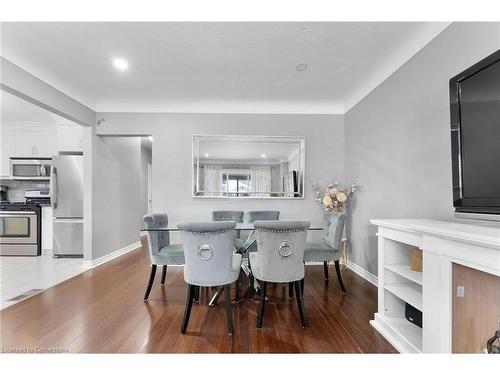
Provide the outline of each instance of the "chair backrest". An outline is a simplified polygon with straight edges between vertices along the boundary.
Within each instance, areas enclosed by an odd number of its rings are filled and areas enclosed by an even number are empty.
[[[242,211],[212,211],[212,220],[215,221],[234,221],[238,223],[242,223],[243,222],[243,218],[244,212]]]
[[[327,222],[328,226],[322,239],[323,241],[336,250],[340,249],[342,239],[343,231],[346,219],[346,215],[344,213],[340,213],[330,212],[332,213],[327,213],[323,216]]]
[[[233,253],[234,251],[233,242],[236,237],[236,233],[235,229],[236,223],[233,221],[222,221],[218,222],[207,222],[180,224],[179,227],[185,255],[184,279],[189,284],[203,286],[215,286],[228,284],[234,280],[233,259]]]
[[[158,253],[161,248],[170,244],[170,237],[168,231],[147,231],[147,237],[148,239],[150,256]],[[143,218],[145,229],[163,228],[168,226],[168,215],[164,213],[158,213],[156,214],[149,214],[144,216]]]
[[[304,221],[255,221],[254,225],[257,238],[257,255],[259,260],[260,274],[264,281],[287,282],[301,280],[304,276],[304,250],[307,233],[307,229],[311,223]]]
[[[247,213],[248,221],[248,222],[252,223],[256,221],[257,220],[279,220],[280,212],[281,211],[250,211]]]

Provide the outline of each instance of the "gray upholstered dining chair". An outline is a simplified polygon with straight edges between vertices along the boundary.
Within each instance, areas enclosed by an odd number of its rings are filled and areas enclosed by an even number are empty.
[[[342,213],[335,213],[326,213],[324,217],[328,225],[324,235],[319,243],[307,242],[305,247],[304,256],[304,261],[318,261],[323,262],[324,270],[325,280],[329,280],[328,271],[328,261],[334,261],[337,276],[342,293],[346,294],[347,292],[343,282],[340,270],[339,256],[342,239],[343,231],[346,219],[346,215]]]
[[[248,213],[247,211],[246,219],[249,223],[253,223],[257,220],[279,220],[280,212],[281,211],[249,211]],[[249,246],[246,250],[247,253],[253,252],[257,250],[257,243],[253,243],[253,244]]]
[[[212,211],[212,220],[215,221],[232,221],[239,222],[239,223],[243,222],[243,218],[244,212],[242,211]]]
[[[247,212],[247,218],[248,222],[252,223],[256,221],[257,220],[279,220],[280,212],[281,211],[251,211]]]
[[[257,319],[257,328],[261,328],[266,300],[266,290],[268,282],[283,283],[294,283],[295,287],[297,304],[303,327],[307,327],[307,321],[305,315],[303,297],[303,291],[300,283],[304,276],[304,250],[309,222],[301,221],[276,221],[255,221],[254,226],[257,238],[257,251],[249,254],[249,259],[253,276],[258,280],[262,290],[261,297]]]
[[[238,223],[243,223],[244,211],[212,211],[212,221],[234,221]],[[244,241],[240,239],[240,230],[236,230],[236,237],[234,241],[234,247],[239,251],[243,249]]]
[[[233,334],[233,323],[231,307],[230,285],[238,279],[240,272],[242,255],[234,251],[233,241],[236,235],[235,227],[236,223],[232,221],[223,221],[219,222],[191,223],[178,225],[184,247],[186,261],[184,269],[184,278],[188,286],[185,311],[180,333],[185,333],[188,325],[192,304],[196,294],[196,289],[202,287],[209,287],[224,286],[226,314],[229,335]]]
[[[165,231],[147,231],[148,245],[151,263],[151,272],[147,288],[144,296],[144,300],[147,300],[154,282],[156,270],[158,265],[163,266],[161,280],[161,284],[165,283],[167,268],[168,265],[182,265],[185,263],[184,252],[182,245],[170,245],[170,239],[169,232]],[[144,224],[146,229],[164,228],[168,226],[168,215],[163,213],[157,214],[148,214],[143,217]]]

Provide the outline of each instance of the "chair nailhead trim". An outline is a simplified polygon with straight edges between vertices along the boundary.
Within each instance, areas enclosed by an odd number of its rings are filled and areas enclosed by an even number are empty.
[[[255,228],[255,230],[260,231],[270,232],[281,233],[299,232],[303,231],[306,229],[301,229],[281,230],[276,230],[260,228]]]
[[[216,231],[212,231],[200,232],[184,230],[180,230],[180,232],[183,232],[195,234],[214,234],[223,233],[235,230],[236,229],[233,228],[229,229]]]

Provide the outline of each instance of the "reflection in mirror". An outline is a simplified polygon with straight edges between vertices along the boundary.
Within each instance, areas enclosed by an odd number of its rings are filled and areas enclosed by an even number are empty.
[[[193,135],[193,196],[198,197],[221,198],[303,198],[304,193],[305,139],[296,137],[262,136],[227,136]]]

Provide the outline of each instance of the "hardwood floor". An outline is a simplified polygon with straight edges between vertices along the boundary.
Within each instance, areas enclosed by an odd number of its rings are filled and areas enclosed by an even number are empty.
[[[307,329],[302,328],[295,300],[289,300],[287,287],[280,285],[268,285],[268,296],[262,330],[256,330],[257,299],[233,304],[235,336],[227,336],[223,297],[217,306],[208,307],[208,291],[204,288],[199,304],[194,304],[186,335],[181,335],[179,331],[184,309],[186,290],[181,267],[169,267],[165,286],[160,285],[161,271],[157,275],[148,303],[142,300],[149,274],[149,258],[146,249],[137,249],[113,261],[86,272],[0,312],[0,330],[2,351],[12,348],[45,348],[71,352],[96,353],[395,353],[395,349],[370,326],[369,322],[377,308],[377,292],[375,287],[349,270],[344,273],[348,295],[342,295],[332,269],[329,283],[325,284],[322,266],[306,266],[305,308],[309,325]]]

